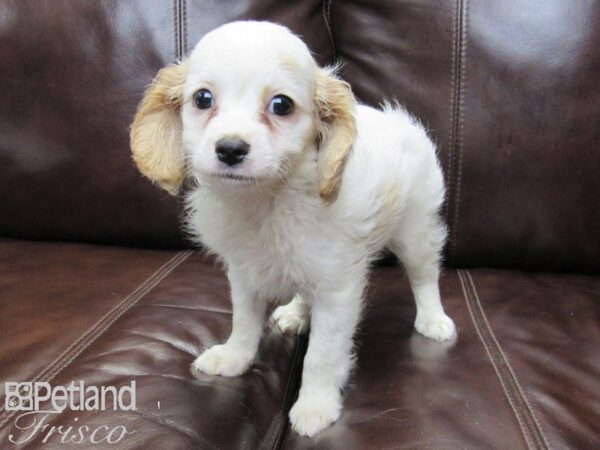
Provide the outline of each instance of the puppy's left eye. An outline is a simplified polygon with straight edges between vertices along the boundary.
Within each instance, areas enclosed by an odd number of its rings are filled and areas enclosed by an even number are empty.
[[[284,95],[276,95],[271,101],[268,108],[269,112],[276,115],[283,116],[290,114],[293,111],[294,105],[293,101],[288,97]]]

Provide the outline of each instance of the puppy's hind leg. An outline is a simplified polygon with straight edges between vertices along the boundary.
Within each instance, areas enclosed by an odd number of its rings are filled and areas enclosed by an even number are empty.
[[[439,287],[439,258],[445,241],[446,233],[445,227],[439,220],[436,215],[432,215],[426,219],[402,224],[401,228],[389,246],[402,262],[406,270],[416,304],[416,319],[414,324],[416,331],[429,338],[440,341],[449,340],[456,336],[456,329],[454,323],[445,313],[441,301]]]
[[[306,333],[308,329],[310,321],[310,307],[302,297],[300,294],[296,294],[292,300],[288,304],[277,307],[273,312],[271,316],[271,322],[275,324],[281,331],[282,333],[290,335],[298,335]]]

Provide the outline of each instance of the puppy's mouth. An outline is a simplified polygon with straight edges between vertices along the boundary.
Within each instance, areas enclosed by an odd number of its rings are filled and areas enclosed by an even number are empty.
[[[249,183],[258,181],[260,179],[257,177],[249,176],[231,173],[229,172],[212,172],[207,174],[212,178],[216,178],[231,182],[245,183]]]

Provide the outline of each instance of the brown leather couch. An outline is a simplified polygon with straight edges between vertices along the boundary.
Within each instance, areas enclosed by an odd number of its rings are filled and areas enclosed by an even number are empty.
[[[24,442],[28,430],[16,427],[20,413],[4,409],[5,387],[1,385],[0,448],[246,449],[521,448],[600,448],[600,145],[600,0],[396,0],[377,1],[179,0],[170,1],[0,0],[0,381],[45,381],[57,386],[84,379],[85,384],[122,386],[136,380],[136,411],[65,411],[47,416],[45,431]],[[289,429],[286,416],[297,394],[306,339],[286,337],[269,327],[250,372],[241,378],[191,378],[188,365],[204,348],[223,341],[230,331],[231,311],[227,281],[215,262],[190,248],[179,226],[180,202],[154,187],[136,172],[130,158],[127,130],[143,90],[160,67],[187,54],[203,34],[222,23],[243,18],[273,20],[289,26],[305,39],[321,64],[343,61],[343,74],[361,101],[373,104],[395,96],[427,126],[438,145],[449,188],[445,214],[450,230],[441,285],[445,306],[460,328],[457,343],[445,345],[427,340],[413,331],[414,306],[405,276],[393,262],[374,269],[366,312],[357,338],[358,360],[340,421],[313,439],[301,438]],[[51,426],[100,428],[100,434],[121,425],[134,432],[115,444],[61,443],[60,431],[44,439]]]

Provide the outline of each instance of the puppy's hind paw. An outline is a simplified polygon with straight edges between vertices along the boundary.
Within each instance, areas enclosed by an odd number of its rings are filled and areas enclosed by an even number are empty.
[[[275,324],[280,329],[283,334],[292,335],[297,335],[306,333],[309,327],[309,310],[307,306],[293,301],[289,304],[277,307],[273,312],[271,318],[271,322]]]
[[[442,315],[418,317],[415,322],[415,329],[421,334],[431,339],[439,341],[445,341],[450,340],[456,337],[456,328],[454,322],[446,314],[440,314]]]

